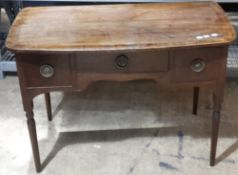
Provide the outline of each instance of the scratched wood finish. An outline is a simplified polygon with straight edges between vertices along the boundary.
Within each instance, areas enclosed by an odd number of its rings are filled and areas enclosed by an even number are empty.
[[[231,43],[235,38],[235,32],[218,4],[214,2],[193,2],[193,3],[135,4],[111,5],[89,6],[53,7],[42,7],[26,8],[21,11],[14,22],[9,33],[6,44],[7,48],[16,52],[35,51],[35,52],[44,51],[78,51],[109,50],[171,48],[185,46],[192,46],[221,45]],[[206,37],[214,33],[218,33],[217,37]],[[206,36],[202,39],[199,39],[199,36]]]
[[[45,94],[45,98],[48,120],[52,120],[52,113],[49,93],[53,91],[66,91],[85,90],[92,82],[105,80],[124,81],[145,79],[154,81],[161,86],[188,86],[194,89],[192,114],[196,114],[199,96],[199,89],[204,86],[209,87],[213,95],[213,107],[211,141],[210,166],[216,165],[216,149],[218,136],[221,106],[223,100],[226,75],[226,67],[228,46],[235,38],[235,32],[220,7],[215,2],[200,2],[195,3],[151,4],[134,4],[93,6],[71,7],[44,7],[24,9],[17,17],[10,31],[7,41],[7,47],[15,52],[23,105],[26,114],[36,171],[40,172],[43,168],[40,159],[33,109],[33,98],[40,94]],[[41,67],[46,65],[51,66],[55,72],[51,77],[42,76]],[[206,67],[198,72],[193,63],[197,60]],[[219,35],[211,38],[212,34]]]

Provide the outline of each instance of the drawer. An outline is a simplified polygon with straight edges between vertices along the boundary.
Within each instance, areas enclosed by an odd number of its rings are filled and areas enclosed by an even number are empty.
[[[69,55],[45,54],[38,55],[32,54],[26,54],[22,55],[17,55],[18,68],[21,73],[24,83],[25,87],[54,87],[67,86],[71,86],[72,83],[71,78],[71,71],[70,60]]]
[[[221,70],[225,70],[226,64],[226,59],[227,49],[223,48],[197,48],[199,49],[179,50],[173,51],[171,52],[173,68],[173,75],[174,81],[180,82],[199,81],[210,81],[217,80],[217,76],[219,76],[224,75],[224,71]]]
[[[84,73],[116,73],[140,73],[168,71],[168,51],[150,51],[124,52],[117,52],[111,51],[109,52],[105,52],[81,53],[76,56],[77,71]]]

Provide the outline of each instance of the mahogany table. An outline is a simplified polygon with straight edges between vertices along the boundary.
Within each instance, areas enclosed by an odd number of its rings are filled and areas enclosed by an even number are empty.
[[[103,80],[124,81],[143,79],[153,80],[162,86],[189,86],[194,88],[193,114],[197,114],[197,106],[200,87],[208,86],[212,91],[214,105],[213,109],[212,122],[210,166],[215,165],[216,149],[219,125],[221,105],[223,100],[226,71],[227,51],[229,44],[236,38],[234,30],[221,8],[214,2],[196,2],[192,3],[134,4],[89,6],[47,7],[26,8],[21,11],[13,23],[6,42],[6,47],[15,53],[17,65],[23,105],[26,115],[36,169],[37,173],[41,171],[41,166],[33,110],[33,98],[44,92],[49,120],[52,120],[50,98],[50,91],[64,91],[85,90],[90,83]]]

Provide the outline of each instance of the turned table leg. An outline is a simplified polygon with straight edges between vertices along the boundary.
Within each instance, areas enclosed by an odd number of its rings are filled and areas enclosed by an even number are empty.
[[[50,93],[46,93],[44,94],[45,98],[45,101],[47,113],[48,119],[50,121],[52,121],[52,115],[51,104]]]
[[[213,97],[214,104],[212,120],[212,124],[211,139],[211,144],[210,161],[210,166],[214,166],[215,164],[216,157],[216,153],[218,137],[220,121],[220,117],[221,103],[219,99],[215,93]]]
[[[35,122],[34,118],[33,107],[33,102],[30,103],[32,104],[28,106],[31,106],[27,109],[25,109],[27,120],[28,129],[30,137],[32,149],[35,165],[36,171],[39,172],[41,171],[41,169],[40,157],[39,153],[38,142],[37,138]]]
[[[192,114],[196,115],[197,113],[198,104],[199,96],[199,87],[194,87],[193,90],[193,109]]]

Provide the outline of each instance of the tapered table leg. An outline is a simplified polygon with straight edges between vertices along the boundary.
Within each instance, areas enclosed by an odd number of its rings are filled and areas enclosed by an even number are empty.
[[[51,121],[52,121],[52,116],[51,103],[50,94],[48,93],[43,94],[45,95],[45,101],[47,112],[48,120]]]
[[[33,109],[28,109],[30,110],[26,110],[26,114],[27,120],[28,129],[30,137],[32,149],[35,165],[36,171],[39,172],[41,171],[41,169],[40,157],[39,153],[38,142],[37,138],[35,122],[34,118]]]
[[[210,166],[214,166],[215,164],[216,157],[216,153],[218,137],[220,121],[220,115],[221,105],[219,101],[216,96],[215,94],[214,97],[214,106],[212,119],[212,123],[211,140],[211,144],[210,161]]]
[[[199,87],[194,87],[193,92],[193,109],[192,114],[196,115],[197,113],[198,104],[199,96]]]

